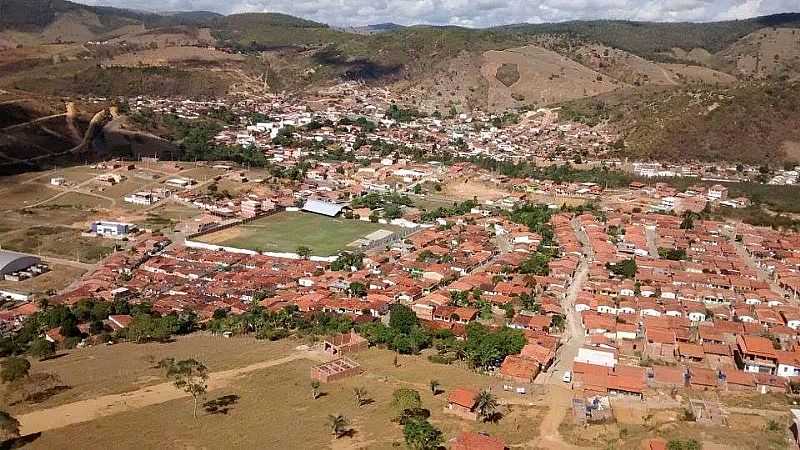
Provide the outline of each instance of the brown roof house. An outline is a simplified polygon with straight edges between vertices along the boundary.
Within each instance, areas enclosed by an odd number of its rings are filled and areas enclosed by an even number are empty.
[[[500,374],[502,377],[518,383],[531,383],[539,373],[539,363],[533,360],[518,356],[509,355],[504,360],[500,368]]]
[[[504,450],[506,447],[504,441],[498,438],[475,432],[463,431],[455,438],[451,447],[451,450]]]
[[[736,346],[735,357],[737,365],[746,372],[756,373],[775,374],[777,367],[777,355],[773,345],[772,341],[765,337],[749,335],[738,335],[736,341]]]
[[[476,409],[476,405],[478,394],[474,391],[462,388],[456,388],[449,393],[445,412],[453,414],[465,419],[476,421],[478,416]]]

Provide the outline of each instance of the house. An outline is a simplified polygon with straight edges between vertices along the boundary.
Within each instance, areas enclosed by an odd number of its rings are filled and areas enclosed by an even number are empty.
[[[368,341],[356,333],[356,332],[352,330],[349,332],[332,336],[324,340],[323,347],[324,351],[334,356],[357,352],[366,349],[368,346]]]
[[[129,326],[132,321],[133,321],[133,317],[129,315],[110,315],[108,318],[108,323],[109,327],[115,331],[123,329]]]
[[[475,432],[463,431],[454,439],[452,444],[450,447],[451,450],[504,450],[506,446],[504,441],[498,438]]]
[[[617,359],[616,354],[612,351],[597,350],[588,348],[579,348],[578,353],[574,360],[574,361],[593,365],[614,368],[617,364]]]
[[[125,237],[127,236],[136,229],[136,225],[130,223],[106,221],[97,221],[92,223],[91,232],[99,236],[112,237]]]
[[[528,359],[520,356],[508,355],[504,360],[500,368],[500,374],[503,378],[511,380],[518,383],[531,383],[539,373],[539,363],[531,359]]]
[[[457,388],[452,390],[451,390],[448,396],[445,412],[447,412],[469,420],[477,420],[478,415],[476,409],[475,410],[478,394],[474,391],[462,388]]]
[[[467,307],[443,306],[439,306],[434,309],[433,316],[433,321],[449,322],[462,324],[466,324],[476,319],[480,311],[478,309]]]
[[[771,341],[765,337],[749,335],[739,335],[736,339],[736,346],[735,357],[737,365],[746,372],[757,373],[775,374],[778,362],[776,352]]]
[[[552,319],[550,316],[542,315],[527,315],[519,314],[514,316],[511,322],[508,326],[511,328],[547,332],[551,325]]]
[[[160,199],[155,193],[151,192],[136,192],[124,197],[123,200],[126,202],[138,205],[147,206],[151,205],[159,201]]]
[[[657,387],[685,387],[687,382],[686,375],[686,369],[682,367],[676,367],[656,365],[652,367],[652,371],[648,379],[650,384]]]
[[[54,328],[49,330],[44,333],[45,340],[52,343],[59,344],[65,340],[65,337],[61,333],[61,328]]]
[[[776,370],[776,374],[781,377],[793,377],[800,376],[800,353],[794,352],[776,351],[777,361],[778,365]]]

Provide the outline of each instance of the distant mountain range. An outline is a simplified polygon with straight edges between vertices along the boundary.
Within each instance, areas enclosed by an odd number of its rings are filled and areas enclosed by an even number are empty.
[[[343,80],[357,80],[394,89],[417,107],[429,111],[465,110],[476,107],[500,112],[509,109],[562,105],[575,120],[610,123],[620,127],[630,141],[626,151],[640,155],[666,155],[672,158],[800,159],[800,127],[790,99],[800,80],[800,13],[790,13],[714,23],[663,23],[602,20],[539,24],[517,24],[481,29],[445,26],[382,24],[342,28],[279,13],[219,14],[205,11],[156,13],[77,4],[64,0],[0,0],[0,88],[58,96],[95,95],[108,97],[147,94],[198,96],[222,96],[234,89],[305,90]],[[779,149],[766,149],[755,140],[735,138],[738,129],[720,125],[747,118],[747,110],[771,124],[749,134]],[[688,115],[700,118],[681,123],[672,119]]]

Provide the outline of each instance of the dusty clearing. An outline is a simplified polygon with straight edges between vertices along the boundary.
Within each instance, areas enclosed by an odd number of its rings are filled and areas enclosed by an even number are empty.
[[[442,194],[447,197],[460,201],[467,200],[471,200],[477,196],[478,201],[497,200],[506,196],[509,193],[491,185],[469,179],[458,179],[444,185]]]
[[[140,344],[124,343],[111,346],[100,345],[88,348],[71,350],[64,356],[46,361],[32,361],[32,372],[44,372],[56,374],[69,389],[36,405],[17,405],[7,409],[16,415],[34,410],[48,408],[105,395],[111,395],[136,390],[147,386],[164,382],[162,371],[154,367],[156,362],[167,357],[184,358],[195,358],[203,361],[213,371],[224,371],[286,356],[301,342],[293,339],[276,342],[261,341],[246,337],[226,339],[222,337],[198,333],[193,335],[178,337],[175,341],[163,344],[155,343]]]
[[[192,419],[190,398],[178,395],[170,385],[162,392],[160,386],[149,388],[163,398],[158,404],[140,405],[138,399],[129,402],[135,409],[97,418],[93,420],[43,432],[29,447],[34,449],[91,448],[95,447],[127,449],[158,448],[171,441],[173,448],[270,448],[293,449],[326,448],[362,448],[389,449],[403,446],[402,427],[390,420],[396,415],[391,405],[391,392],[400,387],[409,387],[409,381],[420,393],[424,407],[431,411],[431,420],[449,440],[462,430],[480,431],[502,436],[510,447],[533,447],[536,443],[543,410],[538,407],[514,405],[497,425],[465,421],[444,413],[446,392],[433,396],[427,386],[430,377],[439,376],[445,391],[459,385],[470,386],[473,381],[480,387],[487,378],[467,371],[460,367],[435,365],[420,357],[402,357],[399,369],[392,366],[393,352],[372,349],[355,356],[368,369],[365,374],[322,386],[323,395],[314,401],[311,397],[309,370],[315,363],[307,359],[267,361],[251,366],[247,374],[234,370],[224,387],[218,385],[207,395],[207,399],[229,400],[223,412],[212,413],[202,410],[197,420]],[[328,414],[342,414],[350,420],[352,433],[335,441],[326,425]],[[354,405],[353,388],[365,386],[372,401],[361,407]],[[115,397],[114,409],[123,397]]]

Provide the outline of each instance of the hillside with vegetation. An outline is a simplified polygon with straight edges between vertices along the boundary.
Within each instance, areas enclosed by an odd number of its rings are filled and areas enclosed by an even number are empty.
[[[279,13],[250,13],[225,16],[207,12],[180,12],[161,15],[113,8],[86,6],[63,0],[0,0],[0,88],[57,96],[133,96],[145,94],[173,97],[210,98],[254,92],[304,91],[349,79],[389,87],[423,112],[482,109],[494,112],[562,105],[562,118],[593,124],[608,122],[619,125],[626,137],[625,155],[673,158],[772,160],[790,159],[797,142],[794,114],[797,94],[792,91],[800,77],[800,14],[781,14],[744,20],[709,23],[660,23],[599,20],[544,24],[521,24],[482,29],[447,26],[387,26],[369,30],[342,28]]]
[[[769,81],[744,83],[730,87],[718,87],[708,86],[663,90],[654,89],[622,92],[564,103],[561,112],[562,118],[592,124],[608,122],[618,125],[625,137],[625,147],[621,152],[622,156],[668,160],[694,159],[712,161],[725,160],[758,163],[800,159],[793,149],[800,141],[800,81]]]

